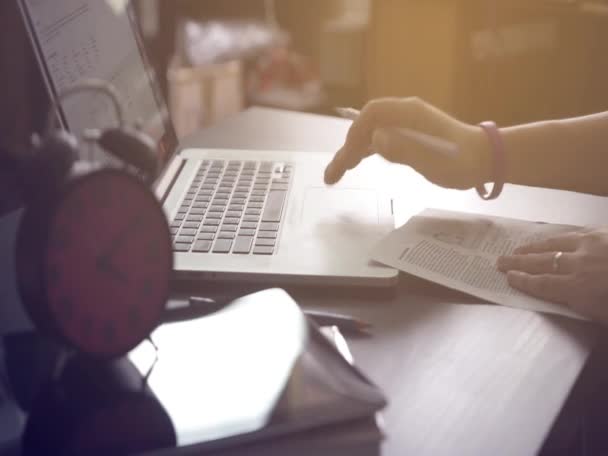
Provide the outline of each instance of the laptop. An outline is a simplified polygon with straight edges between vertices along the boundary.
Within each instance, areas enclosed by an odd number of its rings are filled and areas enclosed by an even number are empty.
[[[167,213],[173,237],[176,279],[219,281],[236,281],[278,285],[309,285],[389,287],[397,283],[398,271],[369,261],[370,251],[377,242],[394,228],[391,200],[375,188],[373,177],[358,171],[357,178],[328,189],[323,182],[323,171],[330,158],[326,153],[246,150],[226,150],[180,147],[173,130],[164,101],[143,49],[141,37],[130,2],[123,0],[18,0],[51,98],[83,78],[98,78],[111,82],[123,97],[127,119],[149,133],[157,143],[162,170],[153,188]],[[64,128],[78,134],[86,128],[116,125],[110,102],[99,95],[84,94],[63,101],[59,115]]]

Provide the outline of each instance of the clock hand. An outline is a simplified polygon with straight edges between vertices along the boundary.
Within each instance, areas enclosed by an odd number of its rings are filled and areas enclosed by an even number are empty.
[[[103,257],[98,257],[96,263],[97,270],[109,276],[122,283],[126,284],[128,283],[128,279],[126,275],[111,262],[107,258]]]
[[[125,229],[114,238],[110,244],[98,257],[106,261],[107,261],[114,256],[114,255],[123,245],[129,238],[131,233],[136,230],[140,228],[144,221],[144,216],[138,215],[129,223]]]

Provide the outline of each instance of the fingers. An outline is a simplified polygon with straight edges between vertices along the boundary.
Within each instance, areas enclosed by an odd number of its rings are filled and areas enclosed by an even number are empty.
[[[358,155],[357,162],[353,161],[353,157],[349,153],[345,147],[340,149],[326,168],[324,178],[326,184],[332,185],[338,182],[344,175],[346,171],[353,168],[360,163],[361,160],[366,156],[371,154],[371,150],[368,149],[365,154]]]
[[[550,274],[567,275],[575,272],[577,264],[575,254],[562,254],[556,264],[555,260],[556,252],[548,252],[546,253],[519,254],[502,257],[498,260],[497,266],[500,271],[504,272],[515,271],[524,272],[530,274]],[[557,264],[557,271],[555,268]]]
[[[553,302],[565,304],[569,302],[569,295],[571,291],[571,280],[568,276],[552,275],[548,274],[534,275],[518,271],[510,271],[507,276],[509,284],[514,288],[536,298]]]
[[[371,154],[370,146],[374,132],[377,128],[395,126],[407,126],[415,129],[417,123],[425,110],[426,104],[418,99],[408,99],[404,100],[394,99],[380,99],[368,103],[361,112],[358,118],[354,120],[347,136],[345,144],[328,166],[325,173],[325,180],[327,184],[333,184],[340,180],[346,171],[353,168],[359,164],[361,160]]]
[[[582,238],[582,234],[578,232],[556,236],[551,238],[536,242],[518,248],[513,252],[516,254],[530,254],[552,252],[574,252],[579,246]]]

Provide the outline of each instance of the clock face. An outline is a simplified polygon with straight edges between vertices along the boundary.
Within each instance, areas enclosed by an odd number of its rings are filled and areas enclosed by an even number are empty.
[[[129,174],[116,170],[102,170],[77,179],[61,198],[50,222],[44,268],[44,276],[47,304],[59,331],[73,346],[90,354],[109,357],[126,353],[144,339],[159,322],[169,296],[169,280],[172,268],[172,253],[169,229],[162,208],[150,190]]]

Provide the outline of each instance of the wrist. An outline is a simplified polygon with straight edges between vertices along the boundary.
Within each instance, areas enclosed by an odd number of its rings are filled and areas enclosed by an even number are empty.
[[[474,187],[488,183],[493,181],[493,150],[491,142],[487,134],[481,126],[470,126],[471,145],[470,150],[473,152],[474,180],[472,187]]]
[[[486,121],[479,125],[487,136],[490,144],[491,152],[491,159],[492,179],[493,185],[489,192],[484,184],[476,186],[477,193],[483,200],[493,200],[498,198],[502,192],[505,183],[506,175],[506,154],[504,141],[501,133],[495,123],[491,121]]]

